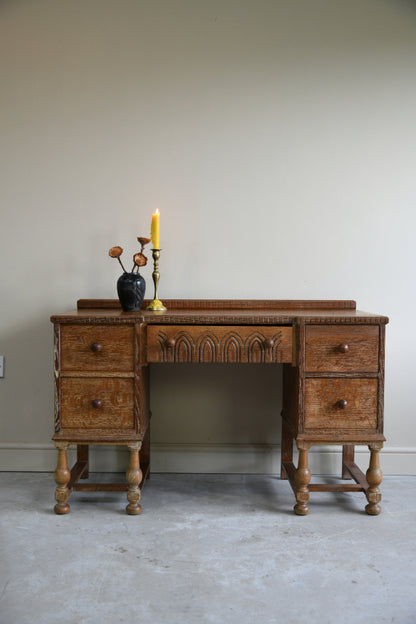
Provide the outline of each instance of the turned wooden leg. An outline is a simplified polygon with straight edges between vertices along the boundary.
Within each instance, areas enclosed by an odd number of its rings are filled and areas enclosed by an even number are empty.
[[[311,479],[311,473],[308,466],[308,454],[311,444],[303,442],[297,442],[299,453],[298,467],[294,475],[297,487],[295,494],[297,503],[294,507],[294,510],[297,515],[307,515],[309,511],[309,508],[307,504],[309,500],[309,494],[308,485]]]
[[[141,513],[142,509],[139,503],[141,495],[139,487],[142,479],[142,472],[140,468],[139,455],[139,451],[141,447],[141,442],[135,442],[127,445],[130,453],[129,462],[129,466],[126,475],[128,486],[127,498],[129,503],[126,507],[127,514],[132,515],[137,515]]]
[[[351,475],[348,470],[344,469],[344,462],[349,463],[353,463],[355,460],[355,445],[343,445],[342,458],[342,479],[352,479]]]
[[[382,481],[382,472],[380,468],[379,453],[383,446],[383,443],[375,443],[368,445],[370,452],[370,462],[369,467],[366,473],[366,477],[369,487],[366,492],[368,503],[365,508],[368,515],[378,515],[381,510],[380,502],[381,500],[381,493],[379,487]]]
[[[67,502],[70,492],[67,486],[70,479],[71,474],[68,468],[67,457],[67,449],[69,445],[67,442],[55,442],[55,446],[58,451],[57,467],[54,473],[54,479],[57,485],[55,492],[55,498],[57,502],[54,508],[55,514],[65,514],[69,512],[70,508],[69,504]]]
[[[287,475],[285,470],[283,468],[283,463],[289,463],[293,462],[293,438],[289,428],[287,424],[283,418],[282,419],[281,447],[281,465],[282,463],[281,472],[281,479],[287,479]]]

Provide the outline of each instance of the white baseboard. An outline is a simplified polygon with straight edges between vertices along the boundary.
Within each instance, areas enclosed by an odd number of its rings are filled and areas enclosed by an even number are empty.
[[[183,473],[205,473],[280,474],[280,445],[216,444],[209,445],[197,444],[154,444],[151,450],[151,468],[152,472]],[[0,471],[54,471],[56,463],[56,451],[53,444],[3,443],[0,447]],[[412,447],[406,448],[386,446],[381,453],[381,466],[385,475],[416,475],[416,448]],[[127,450],[114,446],[93,446],[90,452],[90,471],[123,472],[127,464]],[[341,446],[320,446],[311,448],[309,465],[313,474],[336,475],[340,472],[340,460]],[[356,446],[356,462],[363,470],[367,469],[369,454],[367,447]],[[71,447],[69,454],[71,465],[75,460],[75,447]]]

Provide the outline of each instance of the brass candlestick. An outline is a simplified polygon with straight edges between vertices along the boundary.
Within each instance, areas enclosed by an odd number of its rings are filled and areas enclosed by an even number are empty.
[[[152,249],[152,255],[154,263],[154,269],[152,275],[153,280],[154,284],[154,298],[150,304],[148,305],[147,310],[152,311],[165,311],[167,308],[163,304],[157,297],[157,291],[159,279],[160,278],[159,267],[160,249]]]

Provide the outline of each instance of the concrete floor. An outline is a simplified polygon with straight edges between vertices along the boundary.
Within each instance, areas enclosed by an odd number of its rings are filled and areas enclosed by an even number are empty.
[[[58,517],[52,512],[54,485],[51,475],[43,473],[0,473],[1,547],[0,624],[94,624],[142,622],[149,624],[270,624],[274,623],[365,624],[391,622],[397,624],[416,623],[416,477],[386,477],[382,485],[383,511],[379,517],[369,517],[363,512],[365,501],[363,494],[312,493],[311,512],[307,517],[297,517],[291,512],[294,502],[289,483],[269,476],[211,475],[153,475],[142,493],[143,514],[133,517],[124,514],[125,493],[72,493],[70,514]]]

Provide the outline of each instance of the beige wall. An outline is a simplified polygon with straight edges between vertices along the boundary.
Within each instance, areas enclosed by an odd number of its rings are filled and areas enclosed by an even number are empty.
[[[416,472],[416,429],[414,425],[414,324],[416,92],[416,10],[415,3],[396,0],[59,0],[3,0],[0,5],[0,155],[1,265],[0,353],[6,356],[6,377],[0,381],[1,469],[36,469],[52,467],[52,330],[49,315],[72,308],[79,297],[114,297],[119,268],[106,254],[109,247],[118,243],[132,255],[137,234],[147,234],[152,210],[159,206],[162,216],[161,243],[163,248],[160,293],[163,297],[304,298],[356,298],[360,308],[391,316],[387,337],[386,428],[385,472]],[[152,376],[155,469],[274,471],[278,454],[279,369],[155,369]],[[97,454],[97,463],[109,469],[119,464],[115,454]],[[316,459],[318,470],[325,471],[325,454]],[[150,285],[150,269],[143,271]]]

